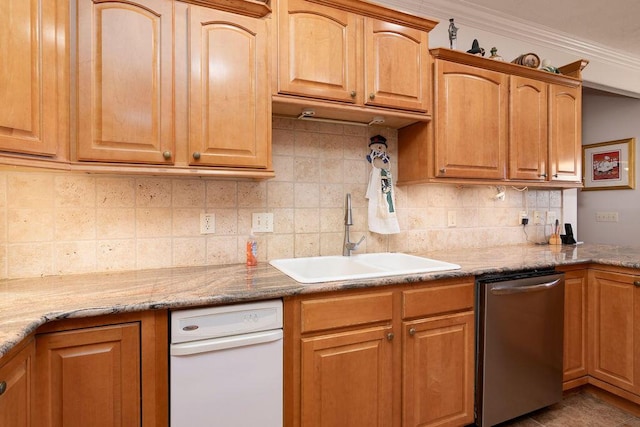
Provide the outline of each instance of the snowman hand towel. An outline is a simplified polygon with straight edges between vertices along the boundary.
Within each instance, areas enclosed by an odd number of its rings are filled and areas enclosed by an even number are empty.
[[[368,205],[368,217],[369,231],[381,234],[396,234],[400,232],[399,224],[397,219],[395,201],[395,197],[392,178],[390,170],[378,168],[372,165],[366,197],[369,200]]]

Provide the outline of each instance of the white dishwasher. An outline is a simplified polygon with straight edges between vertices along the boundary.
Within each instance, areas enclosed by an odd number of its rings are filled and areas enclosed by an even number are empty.
[[[272,300],[259,302],[198,309],[171,311],[170,376],[170,418],[172,427],[223,427],[243,427],[248,426],[279,427],[283,426],[283,363],[282,300]]]

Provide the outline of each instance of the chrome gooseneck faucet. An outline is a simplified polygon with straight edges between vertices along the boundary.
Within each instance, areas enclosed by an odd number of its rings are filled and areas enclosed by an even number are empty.
[[[350,229],[349,227],[353,225],[352,209],[351,200],[351,194],[347,192],[346,196],[345,207],[345,231],[344,235],[343,256],[351,256],[351,252],[358,249],[359,245],[365,240],[364,234],[357,243],[351,242],[350,239]]]

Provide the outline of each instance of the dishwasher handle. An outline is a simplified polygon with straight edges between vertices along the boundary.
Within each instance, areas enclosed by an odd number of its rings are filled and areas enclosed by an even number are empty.
[[[491,288],[490,292],[494,295],[505,295],[522,293],[535,292],[550,289],[556,286],[561,281],[561,277],[552,281],[540,284],[536,284],[532,285],[524,286],[499,285]]]
[[[223,350],[233,348],[255,345],[277,341],[283,339],[283,332],[281,328],[275,330],[265,331],[239,335],[182,343],[170,345],[170,356],[186,356],[203,353]]]

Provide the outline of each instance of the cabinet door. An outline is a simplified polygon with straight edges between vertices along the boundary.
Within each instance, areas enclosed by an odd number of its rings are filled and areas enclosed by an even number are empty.
[[[581,166],[582,162],[581,145],[581,86],[573,88],[551,84],[549,88],[549,152],[551,181],[562,181],[581,182]]]
[[[475,353],[474,340],[474,312],[465,312],[459,314],[409,322],[405,322],[403,326],[404,349],[403,380],[403,426],[449,426],[454,427],[472,423],[474,419],[474,357]]]
[[[172,2],[168,0],[142,0],[124,1],[78,0],[77,97],[78,101],[76,114],[77,130],[77,160],[93,161],[141,163],[171,163],[174,155]]]
[[[598,379],[628,391],[640,394],[640,358],[636,356],[640,353],[640,277],[629,275],[595,270],[590,272],[589,281],[589,343],[590,347],[589,362],[589,374]]]
[[[369,105],[421,111],[426,112],[429,108],[429,84],[430,80],[429,69],[428,36],[426,32],[370,18],[365,18],[364,54],[365,62],[365,104]]]
[[[317,426],[377,426],[384,427],[392,425],[392,406],[393,402],[392,383],[393,373],[392,340],[389,340],[390,327],[377,327],[366,329],[302,339],[301,358],[301,425],[306,427]]]
[[[510,123],[509,146],[509,178],[545,181],[547,174],[548,140],[548,117],[547,84],[536,80],[515,76],[510,76]]]
[[[576,271],[570,271],[565,273],[565,296],[564,319],[564,332],[563,381],[567,381],[587,376],[587,275],[586,270],[580,270]]]
[[[52,0],[4,0],[0,17],[0,45],[2,49],[2,64],[0,71],[0,149],[12,152],[53,156],[56,152],[58,123],[57,106],[58,99],[57,79],[62,77],[61,69],[62,61],[58,62],[56,41],[56,35],[58,23],[56,17],[58,1]]]
[[[36,337],[37,359],[36,366],[37,400],[36,404],[38,425],[49,426],[79,427],[92,426],[118,426],[141,425],[140,342],[140,328],[138,323],[128,323],[115,325],[43,334]]]
[[[268,76],[267,21],[201,7],[193,6],[189,10],[189,129],[190,164],[267,168],[270,162],[271,128],[270,89]]]
[[[0,426],[23,427],[31,426],[31,411],[32,407],[31,403],[33,378],[32,369],[35,352],[35,345],[31,338],[30,341],[10,359],[5,360],[6,356],[0,360],[0,404]]]
[[[278,62],[278,91],[282,93],[354,103],[357,97],[363,98],[358,92],[356,48],[361,42],[357,27],[357,17],[351,13],[301,0],[283,0],[278,2]]]
[[[495,179],[504,179],[506,175],[506,150],[508,127],[508,76],[501,73],[436,59],[435,65],[436,81],[435,91],[437,110],[434,120],[436,124],[435,141],[435,177],[445,177]]]

